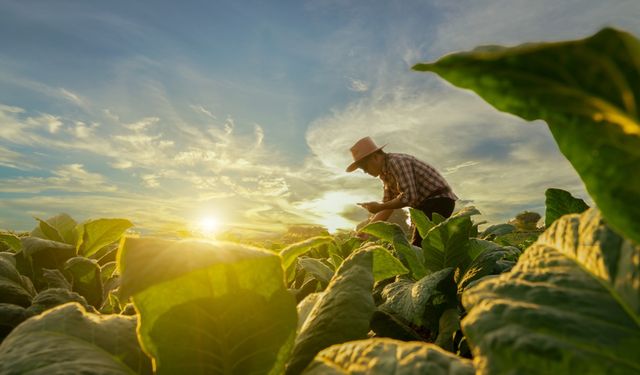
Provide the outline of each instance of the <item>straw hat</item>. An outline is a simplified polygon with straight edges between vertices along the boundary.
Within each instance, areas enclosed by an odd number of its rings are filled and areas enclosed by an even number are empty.
[[[378,147],[370,137],[365,137],[356,142],[351,148],[350,150],[352,154],[354,161],[346,168],[346,172],[351,172],[357,169],[360,161],[368,156],[385,147],[386,144],[380,147]]]

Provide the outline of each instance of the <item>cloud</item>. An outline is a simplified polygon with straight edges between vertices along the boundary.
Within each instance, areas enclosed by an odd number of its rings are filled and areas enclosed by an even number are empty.
[[[32,170],[37,168],[35,165],[28,161],[28,159],[22,154],[11,150],[0,145],[0,165],[11,168],[23,170]]]
[[[65,98],[74,104],[80,107],[86,107],[87,105],[84,99],[82,99],[79,95],[72,92],[68,90],[63,88],[58,89],[61,94],[63,98]]]
[[[349,78],[350,83],[349,84],[349,90],[356,92],[365,92],[369,90],[369,87],[366,82],[359,80]]]
[[[118,161],[110,163],[111,166],[116,169],[127,169],[132,167],[133,165],[134,164],[130,161],[125,160],[121,160],[119,161]]]
[[[213,113],[202,106],[200,105],[190,105],[189,107],[195,111],[195,112],[204,114],[212,119],[216,120],[217,118]]]
[[[439,0],[434,2],[444,16],[437,28],[435,41],[430,48],[430,56],[434,57],[454,51],[472,49],[480,45],[517,45],[525,42],[550,41],[573,39],[589,36],[605,26],[618,26],[640,35],[640,26],[637,21],[640,16],[640,8],[636,0],[620,0],[609,2],[594,0],[568,0],[564,1],[544,0],[533,2],[525,0],[492,0],[476,1],[470,0],[454,1]]]
[[[79,192],[113,192],[117,190],[117,186],[108,183],[106,177],[100,174],[87,171],[82,164],[68,164],[51,171],[51,176],[47,177],[28,177],[6,178],[1,180],[0,185],[0,193],[42,193],[48,191]]]

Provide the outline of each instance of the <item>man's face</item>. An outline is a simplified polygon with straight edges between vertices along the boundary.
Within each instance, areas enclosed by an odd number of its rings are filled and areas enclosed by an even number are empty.
[[[376,178],[380,173],[380,171],[377,154],[374,154],[369,156],[362,160],[359,164],[359,168],[363,170],[366,173]]]

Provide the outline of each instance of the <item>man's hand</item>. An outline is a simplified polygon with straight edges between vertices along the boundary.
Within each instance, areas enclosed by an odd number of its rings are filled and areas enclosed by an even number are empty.
[[[375,214],[383,210],[383,204],[378,202],[364,202],[362,203],[356,203],[359,205],[369,211],[370,213]]]

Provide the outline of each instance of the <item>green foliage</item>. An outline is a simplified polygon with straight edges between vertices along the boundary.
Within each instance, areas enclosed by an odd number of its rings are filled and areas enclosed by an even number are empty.
[[[85,298],[77,293],[63,288],[49,288],[38,293],[34,298],[30,307],[28,307],[28,311],[35,315],[42,313],[57,306],[65,304],[69,302],[74,302],[80,304],[86,311],[95,312],[95,309],[89,305]]]
[[[52,240],[69,244],[75,244],[73,231],[77,225],[77,222],[67,214],[62,213],[45,220],[35,218],[40,224],[31,232],[31,236]]]
[[[411,219],[417,229],[419,234],[422,238],[426,237],[428,232],[436,223],[430,220],[423,211],[412,208],[409,208],[410,214]]]
[[[361,232],[375,236],[391,243],[392,243],[401,261],[411,270],[411,274],[414,279],[419,279],[426,275],[426,270],[422,258],[422,253],[415,249],[408,240],[405,234],[398,225],[384,222],[374,222],[362,228]]]
[[[435,374],[472,375],[476,372],[471,361],[456,356],[443,350],[436,345],[419,342],[406,342],[389,339],[378,338],[374,339],[354,341],[329,347],[319,353],[309,367],[305,370],[304,375],[336,375],[365,373],[375,375],[402,374]]]
[[[281,373],[294,338],[296,323],[296,312],[294,299],[285,288],[280,256],[271,252],[234,244],[186,240],[179,241],[127,238],[122,243],[117,264],[121,272],[120,299],[131,297],[140,316],[139,337],[145,350],[153,359],[158,374],[191,373]]]
[[[456,278],[457,284],[457,293],[459,298],[463,293],[473,282],[490,275],[497,275],[510,270],[516,263],[521,254],[521,250],[515,247],[509,246],[502,247],[495,245],[488,245],[471,263],[464,273],[459,274]]]
[[[453,275],[453,268],[446,268],[430,274],[417,281],[404,279],[400,279],[386,286],[383,290],[382,295],[384,302],[379,307],[379,309],[399,318],[406,323],[418,327],[424,327],[432,331],[437,331],[437,318],[441,312],[445,310],[449,302],[444,292],[443,284],[450,283]],[[428,318],[436,316],[435,321]]]
[[[435,341],[435,344],[444,349],[450,352],[455,352],[454,337],[455,333],[460,329],[460,318],[458,310],[455,308],[450,308],[442,313],[439,322],[438,335]]]
[[[98,219],[87,221],[75,227],[76,239],[76,247],[78,254],[88,257],[99,251],[103,247],[117,241],[123,235],[125,231],[134,225],[129,220],[123,219]]]
[[[64,271],[69,277],[70,282],[72,286],[72,290],[85,297],[90,304],[97,307],[101,306],[103,297],[103,287],[101,277],[101,271],[100,267],[95,260],[82,257],[73,257],[66,261],[64,265]]]
[[[375,308],[372,296],[372,290],[374,281],[372,272],[373,264],[373,252],[364,250],[356,252],[346,259],[324,292],[318,297],[310,311],[296,338],[293,352],[286,369],[286,374],[299,374],[313,359],[318,352],[334,344],[365,338],[369,330],[369,323]]]
[[[606,27],[592,37],[577,41],[531,44],[510,48],[492,47],[448,55],[431,64],[417,64],[412,68],[419,71],[432,71],[459,87],[473,90],[484,99],[499,110],[515,114],[527,120],[542,119],[546,121],[560,149],[578,172],[591,196],[614,228],[640,244],[640,175],[637,171],[640,160],[640,125],[639,121],[640,95],[640,42],[628,33]]]
[[[499,236],[511,233],[516,229],[514,225],[504,223],[500,224],[492,225],[486,228],[479,236],[481,239],[485,239],[492,240],[498,236]]]
[[[31,301],[35,294],[29,284],[30,282],[21,275],[16,268],[14,260],[11,253],[0,253],[0,296],[2,296],[0,302],[12,304],[24,307],[28,307],[31,303]]]
[[[333,270],[319,259],[303,257],[298,259],[298,263],[300,264],[301,268],[307,272],[312,275],[325,286],[329,283],[334,274]]]
[[[0,233],[0,243],[4,243],[11,251],[16,252],[20,251],[22,248],[21,242],[19,237],[13,234],[9,233]]]
[[[546,202],[545,203],[546,208],[545,217],[545,227],[549,227],[552,223],[563,215],[575,213],[582,213],[590,207],[583,200],[572,196],[569,192],[561,189],[550,188],[545,191]]]
[[[430,272],[436,272],[445,268],[449,267],[465,269],[471,260],[469,253],[470,249],[469,239],[472,235],[475,228],[471,220],[471,216],[480,213],[473,208],[458,212],[449,218],[430,228],[423,239],[422,244],[424,251],[425,268]]]
[[[88,313],[78,304],[70,303],[48,311],[36,319],[30,319],[18,326],[0,345],[0,373],[6,374],[43,373],[67,373],[152,374],[150,362],[139,348],[135,335],[136,318],[116,315],[99,317],[92,313]]]
[[[282,258],[282,265],[289,275],[290,273],[289,269],[295,262],[298,257],[314,249],[332,242],[333,238],[329,236],[317,236],[289,245],[280,251],[280,255]]]
[[[365,248],[373,253],[373,269],[374,281],[377,282],[399,275],[403,275],[409,273],[409,271],[402,263],[399,259],[394,256],[385,248],[381,246],[374,246]]]
[[[566,215],[556,221],[522,256],[512,272],[483,280],[463,294],[463,303],[469,312],[461,325],[472,346],[480,374],[530,373],[595,373],[622,374],[637,373],[640,369],[637,348],[640,344],[640,247],[622,238],[607,227],[597,210],[591,209],[580,215]]]

